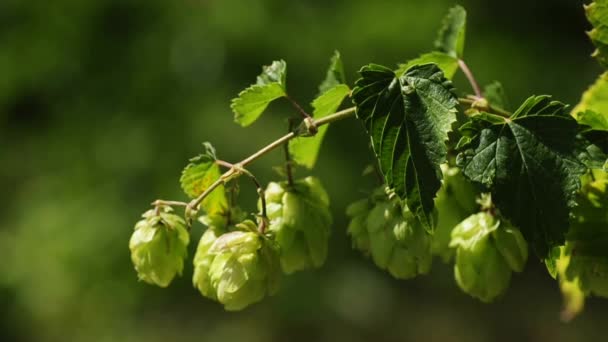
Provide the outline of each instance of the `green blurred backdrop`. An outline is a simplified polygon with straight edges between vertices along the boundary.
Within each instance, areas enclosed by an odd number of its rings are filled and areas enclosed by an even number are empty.
[[[200,0],[69,0],[41,1],[1,0],[0,5],[0,225],[0,341],[364,341],[546,341],[601,340],[608,320],[608,301],[591,299],[584,314],[568,325],[559,321],[561,299],[557,286],[537,260],[531,260],[526,272],[513,278],[510,292],[495,304],[484,305],[458,291],[453,281],[451,268],[436,261],[432,275],[409,281],[395,281],[351,249],[345,231],[344,208],[374,183],[360,176],[363,166],[371,160],[362,126],[354,120],[334,124],[327,136],[315,174],[321,178],[331,195],[335,222],[328,264],[319,272],[304,272],[284,279],[281,293],[239,313],[225,313],[220,306],[203,298],[191,287],[191,269],[168,289],[160,289],[138,282],[130,262],[127,245],[134,223],[154,198],[184,199],[177,182],[187,159],[201,151],[201,141],[211,140],[223,160],[237,161],[285,132],[287,104],[274,104],[263,118],[246,131],[233,123],[228,101],[256,78],[261,66],[281,57],[288,62],[288,89],[303,105],[311,102],[333,49],[341,50],[350,83],[361,65],[371,62],[395,65],[430,49],[441,18],[454,1]],[[552,94],[567,103],[576,103],[580,94],[601,70],[589,56],[593,48],[583,32],[588,28],[580,0],[508,1],[461,0],[470,13],[465,58],[481,83],[502,80],[514,105],[531,94]],[[281,163],[281,154],[277,152],[250,167],[265,183],[277,177],[271,167]],[[245,207],[254,208],[256,193],[244,182],[241,200]],[[460,75],[456,86],[469,89]],[[195,243],[203,228],[193,230]]]

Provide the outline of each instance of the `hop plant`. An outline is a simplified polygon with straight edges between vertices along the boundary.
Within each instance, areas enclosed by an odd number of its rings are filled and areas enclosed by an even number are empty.
[[[194,262],[195,271],[193,277],[193,284],[200,291],[202,295],[223,304],[225,309],[229,311],[237,311],[261,300],[267,295],[272,295],[277,291],[280,277],[277,248],[275,244],[260,234],[256,232],[257,227],[253,221],[247,219],[233,227],[238,230],[221,234],[223,227],[210,226],[201,238],[195,255]]]
[[[312,268],[318,268],[323,265],[326,259],[332,219],[329,209],[329,197],[317,178],[308,177],[303,179],[294,181],[291,185],[286,182],[270,182],[265,192],[268,218],[270,222],[269,230],[274,234],[275,240],[280,248],[280,262],[282,270],[287,274],[297,271]]]
[[[527,244],[520,232],[509,224],[500,220],[492,214],[485,212],[481,212],[470,216],[453,229],[450,247],[456,248],[456,259],[454,269],[455,279],[458,285],[464,292],[485,302],[491,302],[506,291],[509,285],[512,271],[521,272],[527,260],[528,252]]]
[[[393,277],[401,279],[407,279],[429,272],[432,264],[432,256],[430,250],[430,237],[419,221],[411,212],[406,205],[402,205],[396,197],[389,198],[383,189],[377,189],[368,202],[359,201],[354,203],[348,208],[347,213],[351,218],[348,231],[352,238],[354,247],[370,254],[375,264],[382,269],[387,270]]]
[[[137,222],[129,243],[131,254],[131,259],[140,280],[166,288],[176,276],[182,274],[185,259],[187,255],[187,248],[189,241],[189,234],[185,227],[185,223],[182,218],[172,213],[172,208],[166,207],[159,210],[150,210],[142,215],[143,219]]]
[[[437,224],[432,237],[431,247],[433,254],[441,257],[444,262],[448,262],[452,257],[454,253],[453,249],[449,248],[452,230],[462,221],[469,216],[475,213],[479,207],[476,201],[477,192],[471,183],[466,180],[459,168],[454,167],[450,167],[446,164],[442,164],[443,179],[441,187],[435,200],[435,205],[437,209]]]
[[[435,42],[435,50],[400,64],[397,70],[373,63],[362,67],[352,87],[347,84],[340,54],[336,51],[309,112],[294,100],[287,88],[287,63],[280,59],[263,68],[255,83],[238,94],[231,104],[235,122],[244,127],[254,124],[274,101],[284,98],[291,103],[298,117],[289,119],[289,132],[236,163],[221,160],[212,145],[204,142],[204,152],[192,159],[180,176],[180,184],[190,202],[155,200],[156,212],[148,212],[137,226],[131,242],[132,258],[141,280],[166,286],[182,269],[188,237],[184,232],[184,221],[171,214],[165,206],[182,206],[187,227],[204,210],[203,223],[209,227],[200,240],[195,258],[193,284],[203,295],[224,304],[226,310],[239,310],[276,291],[279,271],[286,273],[319,267],[326,261],[331,221],[327,194],[316,177],[293,181],[294,166],[313,169],[329,124],[355,116],[363,125],[382,184],[372,195],[349,206],[346,213],[351,219],[347,230],[354,248],[370,256],[376,265],[395,277],[405,279],[429,272],[434,254],[448,261],[455,254],[455,278],[459,288],[483,301],[490,302],[505,292],[513,272],[522,272],[528,258],[528,242],[542,259],[559,275],[560,285],[577,304],[588,294],[608,295],[608,217],[605,172],[608,168],[608,123],[606,113],[607,74],[600,76],[571,113],[568,106],[547,95],[532,96],[516,107],[511,107],[499,82],[481,88],[463,58],[466,27],[466,11],[458,5],[449,10]],[[281,146],[285,151],[284,175],[287,181],[270,183],[265,192],[248,165]],[[249,177],[259,194],[259,228],[238,207],[239,177]],[[593,27],[589,35],[597,45],[608,32],[608,8],[603,0],[584,8]],[[474,93],[457,90],[452,80],[459,68],[465,75]],[[595,54],[602,62],[607,58],[601,43]],[[475,200],[478,190],[491,195],[481,196],[481,213]],[[347,97],[355,106],[340,109]],[[581,182],[583,176],[592,174],[591,178]]]

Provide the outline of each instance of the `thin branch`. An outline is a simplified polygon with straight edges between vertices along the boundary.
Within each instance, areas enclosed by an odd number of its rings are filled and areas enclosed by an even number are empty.
[[[465,62],[461,59],[458,60],[458,65],[459,67],[465,75],[469,82],[474,92],[476,97],[481,98],[483,97],[481,90],[472,72],[468,67]]]
[[[256,190],[260,199],[261,203],[262,210],[261,217],[261,222],[258,227],[259,232],[264,235],[267,225],[268,218],[267,215],[267,206],[265,197],[265,193],[263,188],[257,179],[252,173],[247,170],[243,169],[243,173],[250,177],[255,185],[256,186]]]
[[[160,200],[160,199],[151,203],[151,205],[156,207],[165,206],[184,206],[184,207],[188,205],[188,203],[179,201],[174,201]]]
[[[256,160],[292,139],[298,136],[295,132],[290,132],[274,141],[240,162],[235,164],[218,179],[213,183],[200,195],[189,203],[186,208],[186,212],[195,211],[203,200],[205,198],[214,190],[232,177],[238,175],[238,169],[241,169]],[[312,120],[317,127],[347,118],[353,116],[355,112],[355,107],[351,107],[324,117],[318,120]]]
[[[311,118],[311,116],[294,100],[291,96],[287,95],[285,97],[298,112],[304,118]]]
[[[217,160],[214,162],[218,165],[229,169],[233,167],[234,165],[230,163],[223,160]]]
[[[289,186],[293,186],[293,173],[292,162],[290,153],[289,148],[289,144],[284,144],[283,147],[284,151],[285,163],[285,171]],[[293,131],[294,121],[290,119],[289,122],[288,130],[289,132]]]

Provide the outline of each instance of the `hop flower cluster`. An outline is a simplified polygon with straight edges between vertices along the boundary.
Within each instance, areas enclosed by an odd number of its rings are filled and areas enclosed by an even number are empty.
[[[351,204],[347,209],[347,215],[352,218],[347,231],[351,235],[353,247],[369,255],[378,267],[387,271],[396,278],[407,279],[429,272],[432,264],[432,257],[430,245],[430,236],[409,209],[395,197],[389,198],[384,189],[377,189],[369,199],[364,199]]]
[[[246,220],[234,226],[235,230],[221,234],[222,231],[226,231],[226,227],[209,226],[199,242],[194,260],[194,268],[193,283],[203,296],[222,303],[227,311],[237,311],[261,300],[267,295],[272,295],[278,290],[280,275],[278,271],[278,256],[277,249],[270,240],[261,235],[257,231],[257,225],[252,221]]]
[[[280,261],[282,270],[287,274],[306,269],[317,268],[323,265],[326,259],[332,219],[329,209],[329,197],[317,178],[309,177],[294,181],[293,184],[270,182],[265,192],[268,217],[270,221],[270,230],[280,248]]]
[[[136,223],[129,245],[131,252],[131,258],[140,280],[163,287],[167,287],[176,275],[181,275],[183,268],[189,242],[189,234],[185,227],[185,223],[182,218],[172,213],[171,208],[165,207],[159,211],[150,210],[142,215],[143,219]]]
[[[528,246],[520,231],[512,226],[508,222],[502,221],[492,214],[487,212],[480,212],[469,217],[456,226],[452,232],[450,246],[457,249],[454,270],[455,279],[458,285],[464,292],[485,302],[491,302],[505,292],[509,285],[512,271],[521,272],[524,268],[528,255]]]
[[[460,169],[456,167],[448,167],[447,164],[442,164],[443,177],[442,186],[439,191],[435,200],[435,206],[437,213],[437,225],[434,231],[431,245],[431,249],[434,255],[440,256],[444,262],[449,262],[454,253],[454,249],[449,248],[452,230],[462,221],[469,216],[477,212],[479,206],[476,201],[477,193],[472,184],[464,178]]]

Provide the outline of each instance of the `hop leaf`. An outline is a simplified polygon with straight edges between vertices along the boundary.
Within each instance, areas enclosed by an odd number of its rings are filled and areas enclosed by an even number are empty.
[[[572,254],[568,271],[570,275],[575,274],[579,276],[583,290],[586,292],[608,297],[608,252],[605,247],[608,242],[608,173],[599,170],[595,170],[585,178],[585,183],[577,199],[578,206],[574,210],[569,231],[567,236],[566,253]]]
[[[265,192],[268,215],[270,222],[270,231],[275,234],[275,240],[280,248],[280,259],[282,270],[288,274],[293,272],[310,268],[317,268],[323,265],[326,259],[332,219],[329,209],[329,199],[324,189],[318,179],[310,177],[295,181],[292,187],[285,182],[279,183],[270,182]]]
[[[184,220],[180,217],[171,213],[171,209],[167,207],[157,214],[154,210],[150,210],[143,214],[143,219],[137,222],[129,243],[131,258],[140,280],[163,287],[167,287],[176,275],[182,275],[184,260],[187,254],[187,246],[189,242],[189,235],[186,229]]]
[[[608,0],[595,0],[594,2],[586,6],[585,7],[586,14],[588,19],[594,27],[588,34],[594,44],[597,48],[593,54],[604,67],[608,68]]]
[[[442,71],[447,79],[452,79],[458,68],[458,59],[452,56],[442,52],[436,51],[424,54],[414,59],[410,60],[403,64],[400,64],[399,67],[394,73],[399,76],[402,75],[412,67],[423,64],[433,63],[437,65]]]
[[[282,60],[278,61],[274,61],[271,65],[263,67],[263,71],[257,78],[257,83],[239,93],[238,97],[233,99],[231,104],[231,108],[235,115],[234,120],[243,127],[248,126],[257,120],[271,102],[279,98],[286,96],[286,63]]]
[[[425,64],[412,67],[399,78],[390,70],[380,65],[370,65],[363,67],[360,71],[362,78],[358,80],[352,96],[357,108],[357,117],[363,121],[372,142],[372,147],[378,160],[387,185],[399,196],[406,201],[408,206],[420,220],[426,229],[431,230],[435,224],[432,220],[433,200],[441,185],[441,173],[440,164],[445,162],[447,151],[446,143],[451,126],[455,119],[457,100],[453,93],[451,84],[435,64]]]
[[[359,201],[350,206],[347,212],[351,218],[348,231],[353,240],[353,247],[370,254],[375,264],[380,268],[386,270],[393,276],[400,279],[406,279],[430,272],[432,257],[430,249],[430,237],[420,222],[406,206],[401,204],[398,198],[389,199],[383,189],[377,189],[370,199]]]
[[[575,120],[565,111],[566,106],[559,102],[551,100],[549,96],[530,97],[509,119],[486,113],[478,114],[469,122],[462,126],[460,130],[463,135],[459,146],[465,150],[458,155],[457,162],[466,177],[491,191],[498,207],[507,218],[520,228],[528,240],[532,241],[539,255],[543,258],[551,247],[563,243],[568,224],[569,209],[574,205],[575,195],[580,186],[580,176],[587,170],[577,157],[576,138],[578,126]]]
[[[464,8],[460,6],[455,6],[450,9],[448,13],[443,20],[443,24],[439,31],[438,36],[435,42],[435,46],[438,50],[456,58],[461,58],[463,54],[464,48],[466,28],[466,12]]]
[[[196,198],[209,188],[209,186],[220,178],[221,174],[219,167],[215,162],[216,158],[215,150],[211,144],[207,142],[204,144],[205,152],[196,157],[192,158],[189,163],[182,172],[180,179],[180,183],[183,190],[189,197]],[[222,213],[227,210],[228,206],[224,186],[220,185],[207,196],[202,202],[202,206],[208,214],[215,214]]]
[[[573,116],[578,118],[579,113],[582,113],[590,110],[594,112],[602,114],[605,121],[608,116],[608,72],[601,74],[598,78],[593,85],[592,85],[584,92],[580,101],[577,105],[571,112]],[[587,124],[589,123],[581,122]]]
[[[501,83],[497,81],[495,81],[485,86],[483,93],[485,99],[494,107],[505,109],[509,109],[509,102],[506,95],[505,91]]]
[[[520,272],[523,268],[527,259],[527,245],[519,231],[509,225],[505,224],[489,213],[481,212],[470,216],[453,229],[450,246],[456,248],[456,262],[454,268],[455,279],[458,285],[464,292],[485,302],[491,302],[505,292],[509,285],[512,271]]]
[[[350,89],[345,83],[344,73],[342,63],[339,52],[336,51],[334,55],[331,59],[326,78],[320,86],[319,89],[321,93],[312,103],[314,109],[312,118],[319,119],[335,112],[343,101],[346,96],[350,93]],[[289,142],[289,151],[293,158],[297,163],[310,169],[314,167],[324,137],[328,128],[328,124],[319,128],[317,133],[311,137],[297,137]]]
[[[319,86],[319,96],[325,93],[336,86],[342,84],[346,84],[345,74],[342,60],[339,51],[336,50],[330,60],[330,64],[326,73],[326,76],[322,83]]]

